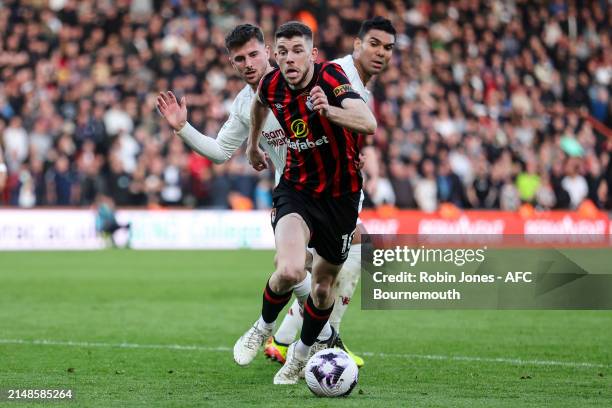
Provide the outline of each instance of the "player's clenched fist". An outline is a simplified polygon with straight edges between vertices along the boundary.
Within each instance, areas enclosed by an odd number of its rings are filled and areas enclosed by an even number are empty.
[[[249,162],[255,170],[260,171],[268,167],[266,154],[257,146],[248,146],[246,152]]]
[[[324,92],[320,86],[316,86],[311,89],[310,95],[310,100],[313,106],[313,110],[319,112],[322,116],[327,116],[328,111],[329,107],[329,103],[327,97]]]

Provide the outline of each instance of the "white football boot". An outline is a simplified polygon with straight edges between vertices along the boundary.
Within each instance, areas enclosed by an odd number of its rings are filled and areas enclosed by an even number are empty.
[[[273,384],[297,384],[300,378],[300,374],[304,369],[308,360],[307,357],[301,359],[296,355],[295,351],[296,341],[288,347],[285,364],[281,368],[274,377]]]
[[[244,334],[238,340],[234,346],[233,353],[234,359],[237,364],[243,366],[248,365],[256,356],[260,348],[265,342],[267,338],[271,336],[274,327],[267,329],[261,329],[258,327],[257,322]]]

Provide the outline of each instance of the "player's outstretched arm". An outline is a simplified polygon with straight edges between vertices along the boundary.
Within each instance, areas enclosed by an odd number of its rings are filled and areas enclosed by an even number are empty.
[[[161,114],[179,137],[197,153],[205,157],[218,164],[226,162],[233,154],[243,142],[246,137],[248,131],[248,127],[238,119],[233,111],[220,131],[216,139],[205,135],[201,133],[187,122],[187,110],[185,96],[178,102],[176,98],[172,92],[161,92],[157,99],[157,108]]]
[[[325,93],[320,86],[315,86],[310,93],[311,100],[314,110],[325,116],[332,122],[349,130],[362,134],[373,134],[377,126],[376,120],[374,116],[363,100],[359,99],[344,99],[341,103],[342,107],[331,106]]]
[[[260,171],[268,167],[265,155],[259,146],[259,140],[264,122],[269,112],[268,107],[260,100],[258,94],[253,98],[253,102],[251,108],[251,126],[248,140],[246,153],[250,163],[256,171]]]

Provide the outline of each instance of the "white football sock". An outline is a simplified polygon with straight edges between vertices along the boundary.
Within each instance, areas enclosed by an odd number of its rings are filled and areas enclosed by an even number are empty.
[[[294,294],[300,301],[303,304],[307,298],[311,291],[311,274],[308,272],[306,272],[306,276],[303,281],[295,285],[292,289]]]
[[[285,344],[290,344],[293,342],[301,327],[303,322],[302,311],[298,299],[295,299],[284,318],[274,336],[276,341]]]
[[[295,346],[294,353],[295,351],[296,356],[302,360],[307,358],[305,357],[307,357],[310,350],[310,346],[305,345],[301,340],[298,340]]]
[[[268,323],[264,321],[262,316],[260,316],[260,317],[256,323],[256,326],[261,330],[271,330],[274,328],[275,322]]]
[[[329,321],[328,321],[323,328],[317,338],[318,341],[324,341],[329,340],[333,333]]]
[[[302,315],[303,305],[311,290],[311,274],[307,271],[305,279],[293,287],[293,292],[297,299],[292,304],[284,318],[274,337],[276,341],[285,344],[289,344],[293,342],[302,325],[303,319]]]
[[[348,307],[349,303],[358,284],[361,272],[361,244],[357,244],[350,247],[349,254],[338,275],[336,283],[336,298],[334,308],[329,318],[329,322],[339,334],[341,320]]]

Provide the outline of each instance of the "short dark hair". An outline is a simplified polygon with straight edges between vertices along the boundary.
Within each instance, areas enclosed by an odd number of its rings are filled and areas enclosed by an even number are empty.
[[[383,31],[388,33],[396,37],[396,31],[392,24],[390,20],[380,16],[377,16],[373,18],[364,21],[361,26],[358,35],[359,39],[363,39],[367,33],[371,30],[375,29]]]
[[[251,24],[242,24],[237,26],[226,36],[225,41],[225,46],[230,52],[231,50],[242,46],[255,37],[259,42],[263,44],[264,40],[263,34],[260,28]]]
[[[311,29],[306,25],[300,22],[296,21],[291,21],[281,25],[275,32],[275,39],[284,38],[290,38],[298,36],[303,37],[308,40],[313,41],[313,34]]]

